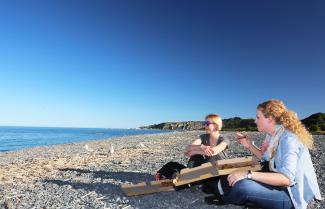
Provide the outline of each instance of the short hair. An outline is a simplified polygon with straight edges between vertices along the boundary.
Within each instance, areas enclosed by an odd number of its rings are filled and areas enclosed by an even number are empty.
[[[218,127],[217,129],[219,132],[222,128],[223,122],[222,124],[222,119],[219,115],[215,114],[209,114],[205,117],[205,121],[206,120],[210,122],[215,123],[217,126]]]

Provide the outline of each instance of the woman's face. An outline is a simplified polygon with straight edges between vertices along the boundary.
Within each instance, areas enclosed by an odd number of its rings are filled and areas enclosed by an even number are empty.
[[[213,123],[215,122],[205,121],[205,130],[207,133],[211,133],[217,130],[217,124]]]
[[[255,123],[257,126],[258,131],[261,132],[271,133],[275,125],[274,122],[274,120],[270,118],[266,118],[261,111],[257,109],[256,112],[256,116]]]

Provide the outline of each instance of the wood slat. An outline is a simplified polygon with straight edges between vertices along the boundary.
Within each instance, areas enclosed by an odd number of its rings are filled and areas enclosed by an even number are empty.
[[[173,182],[175,186],[179,186],[187,184],[216,176],[218,175],[218,173],[216,165],[209,162],[210,163],[205,163],[200,166],[194,168],[190,168],[182,169],[180,173]]]
[[[160,192],[174,191],[173,184],[172,180],[161,180],[159,181],[141,182],[142,183],[134,184],[122,184],[121,187],[124,193],[128,196],[142,195],[146,194],[150,194]]]

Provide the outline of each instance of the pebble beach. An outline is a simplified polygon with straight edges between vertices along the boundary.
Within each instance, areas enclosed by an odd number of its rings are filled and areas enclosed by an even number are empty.
[[[227,205],[223,206],[208,205],[204,201],[204,197],[208,195],[202,192],[200,186],[196,186],[178,191],[165,192],[131,197],[126,196],[120,188],[121,184],[130,183],[136,183],[155,180],[153,176],[166,162],[173,161],[186,165],[188,158],[183,155],[183,149],[204,131],[186,131],[184,132],[176,132],[118,137],[105,140],[81,142],[58,145],[37,147],[11,152],[0,152],[0,208],[8,209],[19,208],[34,209],[57,208],[64,209],[95,208],[102,209],[109,208],[113,209],[154,208],[200,208],[204,209],[215,208],[239,209],[244,206]],[[323,198],[325,189],[325,136],[315,135],[315,149],[310,151],[318,179]],[[230,158],[248,156],[252,155],[235,141],[235,132],[221,132],[225,137],[229,137],[232,141],[231,146],[228,152]],[[264,137],[261,133],[253,132],[246,133],[259,145]],[[308,209],[325,208],[324,201],[310,202]]]

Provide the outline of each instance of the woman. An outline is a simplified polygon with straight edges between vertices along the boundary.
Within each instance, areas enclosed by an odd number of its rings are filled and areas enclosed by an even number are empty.
[[[206,133],[199,136],[200,137],[192,142],[192,144],[187,146],[184,152],[185,155],[190,157],[187,167],[191,168],[199,166],[204,163],[211,162],[215,162],[216,160],[227,159],[227,155],[226,151],[230,144],[230,139],[221,136],[220,132],[222,128],[222,120],[220,116],[216,114],[210,114],[205,117],[204,125]],[[202,181],[203,185],[202,190],[207,193],[217,193],[217,184],[219,179],[220,178],[217,177]]]
[[[278,100],[270,100],[257,105],[256,118],[255,122],[259,131],[267,134],[262,153],[244,136],[240,136],[239,142],[254,153],[259,158],[269,161],[269,168],[270,172],[250,172],[238,171],[231,174],[227,177],[230,188],[230,190],[222,196],[222,200],[226,203],[235,204],[242,204],[251,203],[267,209],[293,209],[303,209],[307,208],[307,204],[314,198],[321,200],[320,192],[310,155],[308,149],[313,147],[313,141],[312,137],[302,124],[295,113],[287,109],[283,102]]]
[[[221,136],[220,131],[222,127],[222,120],[220,116],[215,114],[210,114],[205,117],[204,125],[206,133],[201,135],[198,139],[194,140],[191,144],[187,146],[184,152],[185,155],[190,157],[187,167],[191,168],[199,166],[204,163],[228,158],[226,153],[226,149],[230,146],[230,140]]]

